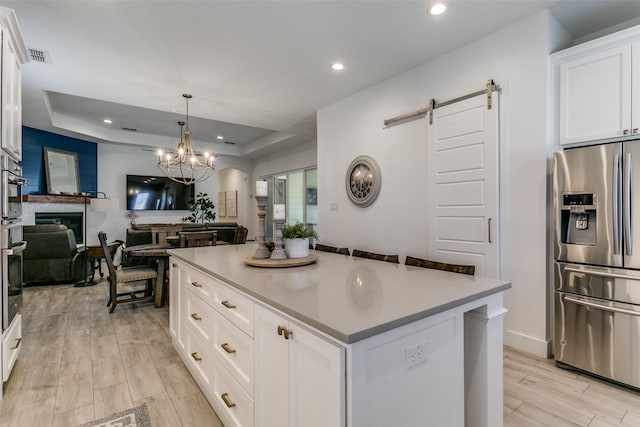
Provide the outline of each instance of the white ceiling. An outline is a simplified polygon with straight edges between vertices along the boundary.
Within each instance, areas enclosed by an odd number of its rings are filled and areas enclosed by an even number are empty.
[[[51,64],[29,62],[23,65],[23,121],[26,126],[93,141],[166,148],[175,146],[180,131],[176,121],[184,119],[185,107],[183,92],[194,95],[189,104],[190,126],[195,148],[213,150],[219,154],[251,158],[315,139],[315,110],[547,8],[549,8],[575,39],[620,23],[628,27],[640,18],[640,1],[624,0],[593,1],[583,0],[545,1],[508,0],[496,1],[448,1],[449,9],[445,16],[431,17],[425,13],[429,1],[337,1],[189,1],[114,0],[94,1],[4,1],[1,5],[15,9],[27,47],[50,52]],[[329,69],[333,61],[343,61],[346,69],[338,73]],[[233,143],[217,142],[216,135],[224,135],[224,141]],[[103,123],[104,117],[114,120],[110,126]]]

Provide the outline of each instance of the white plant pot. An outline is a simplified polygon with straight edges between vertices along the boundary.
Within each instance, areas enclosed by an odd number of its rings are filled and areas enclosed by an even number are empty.
[[[284,243],[286,252],[288,258],[306,258],[309,254],[309,241],[308,237],[303,239],[284,239]]]

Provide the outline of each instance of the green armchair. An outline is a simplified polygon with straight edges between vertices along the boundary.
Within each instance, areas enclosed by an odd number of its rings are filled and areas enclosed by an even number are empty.
[[[84,248],[78,249],[76,245],[74,233],[64,225],[52,224],[23,226],[23,234],[27,244],[23,254],[23,280],[25,284],[34,283],[53,282],[76,283],[85,280],[91,269],[89,259],[84,253]]]

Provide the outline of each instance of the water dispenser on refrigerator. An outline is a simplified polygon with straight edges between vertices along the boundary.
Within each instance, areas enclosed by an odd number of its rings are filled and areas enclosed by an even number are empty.
[[[587,245],[596,246],[597,226],[597,219],[596,198],[595,194],[589,193],[581,194],[563,194],[560,209],[560,241],[565,244]]]

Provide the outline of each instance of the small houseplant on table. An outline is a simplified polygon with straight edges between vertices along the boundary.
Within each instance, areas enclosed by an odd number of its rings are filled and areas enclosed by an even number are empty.
[[[317,238],[318,236],[316,232],[306,227],[303,223],[298,222],[292,225],[284,225],[282,228],[282,236],[284,240],[285,249],[288,257],[291,258],[303,258],[309,256],[309,238]]]
[[[216,214],[214,211],[215,205],[210,199],[207,193],[200,192],[196,195],[194,203],[190,210],[191,214],[188,216],[182,218],[183,222],[202,223],[211,222],[215,220]]]

